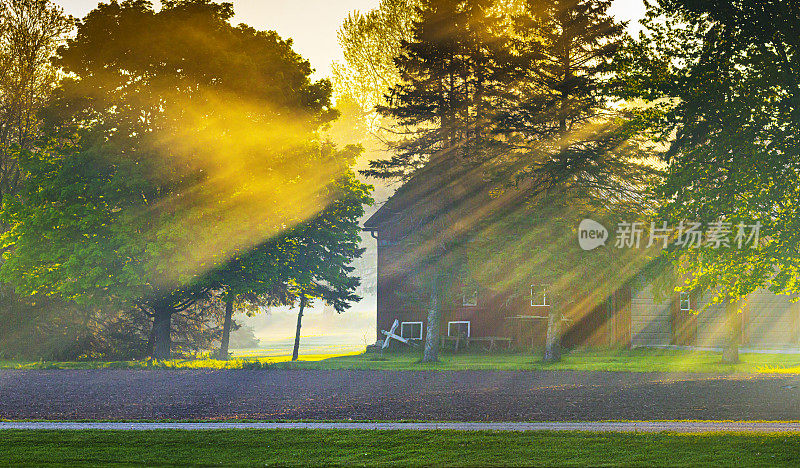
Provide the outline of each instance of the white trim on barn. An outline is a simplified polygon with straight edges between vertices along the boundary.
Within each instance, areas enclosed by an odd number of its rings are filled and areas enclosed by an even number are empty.
[[[530,303],[531,307],[545,307],[550,305],[547,300],[547,289],[549,285],[545,284],[531,284],[531,290]],[[539,297],[536,296],[534,292],[534,288],[538,288],[537,293]],[[539,301],[536,300],[539,299]]]
[[[467,330],[466,337],[470,337],[471,326],[471,322],[469,321],[451,321],[449,322],[448,323],[448,336],[453,336],[451,332],[451,325],[456,324],[466,324],[467,326]]]
[[[689,292],[682,292],[681,291],[679,300],[680,306],[680,310],[683,311],[688,311],[692,310],[691,307],[691,296]]]
[[[462,306],[467,307],[476,307],[478,304],[478,289],[476,288],[471,289],[469,294],[462,294]]]
[[[400,336],[407,339],[414,340],[422,340],[423,332],[423,322],[401,322],[400,329]],[[412,332],[411,334],[412,336],[406,336],[406,333],[404,331],[406,325],[414,326],[415,325],[419,325],[419,331],[418,336],[414,336]]]

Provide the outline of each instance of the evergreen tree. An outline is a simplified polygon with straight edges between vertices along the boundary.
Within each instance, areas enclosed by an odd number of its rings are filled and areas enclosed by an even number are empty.
[[[536,120],[531,121],[539,134],[546,137],[565,133],[597,116],[607,103],[607,97],[602,94],[605,76],[610,70],[610,64],[622,42],[625,24],[617,22],[608,13],[612,0],[527,0],[525,14],[517,19],[517,32],[523,40],[522,55],[528,59],[526,73],[529,92],[526,109],[529,115],[536,116]]]
[[[419,6],[411,40],[403,42],[400,54],[395,60],[401,81],[387,95],[387,105],[378,107],[379,113],[395,122],[397,131],[404,139],[395,145],[395,153],[390,159],[373,161],[364,174],[372,177],[408,179],[426,167],[423,183],[433,187],[444,186],[452,163],[458,166],[474,165],[489,158],[493,129],[493,111],[501,108],[500,100],[508,83],[510,63],[506,38],[499,34],[501,18],[493,13],[493,0],[424,0]],[[454,240],[436,228],[436,218],[425,219],[428,225],[407,242],[418,245],[427,244],[434,246],[419,261],[427,266],[430,276],[428,283],[430,302],[424,361],[429,362],[438,360],[438,324],[440,320],[439,278],[443,254],[452,248]]]
[[[504,122],[502,132],[514,144],[514,150],[494,168],[499,179],[530,182],[531,196],[553,188],[561,189],[566,185],[605,197],[612,196],[627,197],[627,185],[619,180],[635,179],[642,166],[631,164],[631,155],[624,152],[629,137],[623,113],[609,109],[610,93],[611,63],[622,43],[625,24],[617,22],[608,14],[611,0],[526,0],[524,14],[516,17],[514,31],[522,64],[519,73],[514,106]]]
[[[531,232],[540,232],[543,226],[573,223],[572,233],[581,219],[576,213],[591,213],[610,220],[641,211],[646,181],[655,173],[642,163],[638,145],[632,139],[631,124],[623,114],[610,108],[609,82],[612,62],[622,44],[625,24],[616,21],[608,14],[611,0],[526,0],[524,14],[515,18],[513,30],[521,63],[515,89],[518,106],[511,107],[501,129],[512,150],[492,163],[491,168],[495,180],[513,185],[512,190],[519,192],[519,203],[504,207],[505,212],[530,213],[533,217],[522,225],[531,225]],[[592,296],[585,290],[586,280],[570,273],[575,268],[566,262],[553,261],[550,269],[538,267],[535,259],[528,262],[530,271],[562,271],[551,283],[554,300],[551,304],[545,360],[558,361],[562,316],[570,308],[567,298]],[[555,257],[547,246],[535,247],[546,257],[573,261],[583,254],[587,270],[616,269],[615,262],[609,256],[584,254],[573,244],[554,241],[551,245],[563,245],[562,255]],[[536,223],[537,213],[547,213],[547,223]],[[503,226],[505,214],[498,213],[498,223]]]
[[[386,105],[378,107],[379,113],[394,120],[397,133],[406,138],[395,146],[396,155],[389,159],[371,162],[371,169],[362,172],[371,177],[407,179],[428,162],[433,155],[440,154],[466,162],[486,158],[488,139],[493,133],[493,112],[502,107],[499,101],[509,84],[510,64],[506,37],[498,33],[502,19],[494,13],[492,0],[465,1],[461,0],[425,0],[418,9],[418,20],[414,23],[412,39],[403,43],[400,54],[395,60],[400,76],[400,83],[388,92]]]
[[[401,55],[395,60],[402,81],[387,95],[388,103],[378,110],[398,123],[395,128],[406,139],[397,144],[393,158],[373,162],[366,175],[387,178],[413,179],[428,192],[424,203],[439,204],[445,199],[450,206],[437,206],[425,229],[417,229],[410,243],[430,246],[424,250],[430,258],[419,260],[434,272],[428,282],[432,291],[425,360],[435,359],[438,291],[445,283],[437,279],[436,268],[449,269],[466,243],[479,232],[495,232],[516,214],[554,212],[535,208],[538,203],[567,208],[578,199],[587,206],[636,212],[644,199],[642,188],[653,171],[641,163],[637,145],[630,141],[633,132],[623,116],[609,110],[608,83],[610,64],[621,43],[625,27],[607,14],[611,1],[569,0],[528,0],[519,14],[499,14],[497,1],[468,2],[433,0],[422,3],[411,40],[404,44]],[[503,263],[504,236],[499,236],[490,252],[496,252],[496,262]],[[552,327],[548,357],[558,342],[557,327]],[[484,199],[484,205],[477,206],[468,199]],[[563,307],[550,308],[557,315]],[[570,296],[565,285],[562,297]],[[550,322],[561,323],[557,316]]]

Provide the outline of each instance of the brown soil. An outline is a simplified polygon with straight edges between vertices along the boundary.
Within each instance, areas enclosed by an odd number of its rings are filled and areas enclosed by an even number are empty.
[[[686,374],[533,371],[529,372],[477,371],[429,372],[247,370],[0,370],[0,419],[120,419],[143,420],[158,419],[371,420],[516,421],[641,420],[800,420],[800,376],[729,376]]]

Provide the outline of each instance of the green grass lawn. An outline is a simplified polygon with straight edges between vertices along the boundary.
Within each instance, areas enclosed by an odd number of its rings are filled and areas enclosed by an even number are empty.
[[[800,355],[741,353],[741,363],[734,365],[722,364],[720,353],[692,351],[638,349],[615,351],[576,351],[566,354],[561,362],[554,364],[543,364],[539,353],[442,353],[441,362],[434,364],[420,364],[420,352],[388,353],[382,359],[376,354],[321,355],[303,356],[299,362],[288,362],[289,357],[248,355],[229,361],[221,361],[210,359],[179,359],[154,363],[146,361],[112,362],[34,362],[0,361],[0,368],[201,368],[248,368],[339,369],[414,370],[565,370],[592,371],[663,372],[776,373],[800,373]]]
[[[519,466],[571,466],[590,465],[635,466],[797,466],[800,462],[800,435],[783,434],[765,435],[702,434],[698,435],[660,434],[614,434],[553,432],[519,433],[488,433],[391,431],[288,431],[228,430],[224,431],[155,431],[149,432],[81,431],[5,431],[0,434],[0,465],[130,466],[137,465],[157,466],[215,465],[234,466],[277,465],[462,466],[466,465]]]
[[[291,356],[277,356],[271,355],[263,356],[256,353],[248,353],[225,361],[209,358],[174,359],[163,361],[140,360],[136,361],[71,361],[67,362],[59,361],[36,361],[0,360],[0,369],[101,369],[105,368],[114,369],[126,368],[131,369],[190,369],[194,368],[201,369],[253,369],[268,368],[280,363],[291,361]],[[315,354],[302,356],[303,362],[311,362],[333,358],[349,356],[356,353],[347,353],[343,354]]]
[[[667,350],[638,349],[614,351],[575,351],[564,355],[561,362],[553,364],[542,363],[540,353],[508,353],[486,354],[471,353],[457,354],[442,354],[440,364],[422,364],[418,353],[408,353],[386,354],[384,360],[373,354],[348,355],[312,362],[283,363],[278,365],[285,367],[311,369],[372,369],[395,370],[568,370],[589,371],[656,372],[714,372],[729,373],[800,372],[800,355],[778,354],[741,354],[741,363],[734,365],[722,364],[720,353]]]

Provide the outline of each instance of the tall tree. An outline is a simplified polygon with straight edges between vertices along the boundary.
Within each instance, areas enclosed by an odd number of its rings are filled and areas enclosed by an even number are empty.
[[[365,174],[384,178],[416,179],[416,183],[444,191],[450,179],[459,178],[468,194],[436,196],[451,201],[450,213],[443,217],[462,227],[459,234],[427,232],[429,238],[419,242],[439,245],[429,253],[445,257],[481,230],[494,232],[516,213],[557,213],[536,203],[567,207],[577,199],[587,206],[601,207],[609,217],[612,209],[631,214],[642,203],[644,182],[654,172],[641,163],[637,145],[629,141],[633,131],[624,116],[611,111],[608,87],[610,64],[622,41],[625,28],[608,14],[611,1],[587,1],[531,0],[523,3],[521,14],[498,14],[498,2],[423,1],[413,35],[396,61],[402,82],[389,93],[389,102],[378,110],[397,121],[396,130],[406,138],[396,146],[396,155],[388,160],[375,161]],[[467,215],[468,198],[490,192],[506,193]],[[547,356],[553,356],[561,317],[553,316]],[[435,355],[435,327],[428,326],[426,360]],[[429,323],[438,323],[436,294],[432,294]],[[494,245],[498,263],[503,264],[502,241]],[[560,315],[563,304],[556,304],[550,311]],[[566,285],[560,297],[569,297]],[[451,166],[461,166],[464,170],[451,170]]]
[[[394,60],[401,54],[403,42],[411,39],[413,25],[418,13],[419,0],[382,0],[376,9],[364,13],[356,11],[349,14],[338,31],[338,40],[343,52],[344,62],[333,64],[333,80],[337,93],[342,96],[346,96],[356,101],[373,129],[377,126],[374,111],[377,106],[385,104],[385,93],[400,82],[400,75]]]
[[[508,84],[509,64],[507,38],[497,32],[501,18],[493,14],[493,1],[425,0],[418,9],[418,19],[414,24],[412,39],[403,43],[400,55],[395,60],[401,81],[388,92],[386,105],[378,107],[379,113],[396,121],[396,131],[405,137],[395,147],[396,155],[389,159],[370,162],[371,170],[363,171],[365,175],[381,178],[398,178],[407,179],[428,162],[432,155],[448,150],[448,157],[459,157],[467,160],[480,158],[487,149],[486,137],[492,134],[492,116],[502,106],[500,101]]]
[[[326,207],[320,195],[339,175],[342,165],[322,164],[318,130],[337,116],[330,103],[331,86],[327,81],[311,82],[311,66],[274,32],[260,32],[246,26],[232,27],[233,6],[204,0],[166,0],[158,13],[147,0],[102,4],[79,23],[77,35],[60,50],[57,62],[69,76],[59,87],[45,118],[53,141],[34,152],[22,153],[31,176],[21,197],[7,202],[4,219],[12,226],[3,243],[14,250],[7,258],[0,274],[23,292],[39,292],[74,300],[139,308],[153,317],[154,358],[168,358],[170,351],[170,319],[206,296],[213,288],[206,275],[241,251],[245,251],[311,217]]]
[[[378,112],[396,122],[395,129],[405,138],[395,145],[395,154],[388,159],[372,161],[365,175],[381,178],[398,178],[407,180],[437,157],[450,160],[459,165],[469,165],[487,159],[493,148],[493,117],[502,106],[500,102],[508,85],[509,61],[507,55],[506,38],[498,33],[501,18],[494,14],[493,1],[426,0],[421,2],[410,40],[403,42],[400,55],[394,59],[400,75],[400,82],[389,91],[386,105],[378,107]],[[424,361],[438,360],[438,324],[440,314],[435,280],[430,282],[431,300]],[[436,185],[434,178],[445,176],[440,172],[428,169],[425,183]],[[443,244],[444,237],[434,233],[432,238],[423,241]],[[435,257],[448,249],[446,244],[430,251]],[[432,258],[430,263],[435,270],[436,258]]]
[[[359,222],[364,213],[364,205],[372,203],[369,193],[371,188],[358,181],[352,173],[343,177],[330,187],[334,201],[316,218],[302,224],[292,231],[293,252],[289,265],[291,276],[289,288],[294,297],[298,298],[299,306],[292,360],[298,360],[303,313],[306,307],[312,306],[315,298],[333,307],[336,312],[340,313],[350,307],[350,303],[361,299],[354,294],[361,280],[352,274],[355,269],[350,264],[365,251],[359,247],[361,230]]]
[[[57,71],[51,60],[58,46],[62,44],[73,27],[72,19],[64,14],[62,9],[45,0],[3,0],[0,4],[0,196],[15,196],[23,175],[16,160],[18,149],[31,149],[40,132],[40,121],[37,114],[43,107],[57,83]]]
[[[317,297],[340,312],[349,307],[349,302],[358,299],[352,292],[358,285],[358,278],[351,276],[350,263],[364,251],[358,248],[360,229],[358,222],[364,211],[364,205],[371,203],[369,192],[372,188],[357,181],[347,167],[354,162],[360,151],[360,147],[350,146],[340,150],[329,142],[322,146],[323,154],[321,164],[344,164],[342,171],[346,173],[320,193],[320,203],[326,205],[322,212],[311,219],[247,251],[233,257],[210,276],[210,282],[223,291],[222,297],[225,303],[225,317],[219,357],[227,360],[230,333],[235,306],[246,307],[252,310],[265,306],[285,306],[300,302],[295,350],[295,360],[299,344],[299,334],[304,309]]]
[[[744,296],[764,286],[777,293],[791,294],[800,290],[796,279],[800,258],[797,253],[798,228],[795,210],[798,201],[795,187],[800,166],[800,153],[796,144],[800,118],[798,88],[800,51],[795,37],[800,13],[790,2],[688,1],[668,0],[649,4],[642,35],[629,46],[619,62],[622,71],[623,97],[644,99],[647,105],[641,112],[644,132],[667,149],[660,155],[669,166],[668,177],[660,193],[665,201],[661,217],[672,222],[691,221],[722,227],[722,245],[706,238],[702,244],[676,243],[669,255],[679,269],[683,290],[698,290],[710,297],[712,303],[722,303],[727,311],[728,337],[723,354],[725,362],[738,361],[738,313]],[[742,247],[740,234],[749,240],[757,223],[760,232]]]
[[[51,61],[58,46],[62,44],[73,27],[72,19],[65,15],[62,9],[50,2],[39,0],[5,0],[0,3],[0,197],[11,197],[17,194],[25,177],[17,159],[20,149],[31,149],[40,135],[41,123],[38,113],[46,103],[58,80],[57,68]],[[0,321],[6,324],[0,331],[0,335],[16,342],[18,336],[26,336],[21,330],[28,330],[28,337],[36,336],[40,343],[46,342],[36,333],[43,328],[33,326],[33,320],[47,321],[50,309],[64,311],[72,309],[57,304],[53,301],[33,301],[15,295],[8,285],[2,284],[0,288],[1,313]],[[0,231],[8,230],[8,225],[2,224]],[[63,343],[63,338],[55,341]]]
[[[582,184],[625,196],[625,188],[616,182],[632,175],[624,172],[628,164],[627,155],[607,151],[625,140],[626,134],[617,130],[625,122],[624,115],[610,108],[609,81],[612,61],[622,43],[625,24],[615,21],[608,11],[612,2],[608,0],[526,0],[524,14],[515,18],[514,35],[518,38],[517,49],[521,62],[515,99],[518,105],[511,108],[501,130],[513,143],[514,150],[497,168],[498,175],[507,180],[534,180],[533,187],[539,192],[566,184]],[[639,168],[634,165],[631,172],[636,173]]]
[[[513,100],[519,104],[511,107],[499,130],[510,144],[508,154],[491,162],[490,167],[495,180],[504,182],[519,193],[519,204],[503,207],[506,212],[547,213],[547,224],[570,221],[573,225],[567,232],[574,233],[580,220],[576,213],[590,213],[612,219],[635,213],[641,208],[647,179],[655,173],[642,163],[638,145],[631,140],[631,126],[626,115],[612,109],[609,82],[612,61],[622,43],[625,24],[615,21],[608,11],[612,2],[607,0],[526,0],[523,15],[515,17],[513,28],[516,50],[520,62]],[[571,297],[590,298],[582,278],[570,275],[571,265],[556,261],[550,263],[561,275],[552,279],[550,315],[545,360],[558,361],[562,316],[571,307],[565,300]],[[615,269],[608,256],[584,254],[572,243],[559,258],[577,260],[582,254],[589,270]],[[530,269],[546,276],[550,269],[539,266]],[[551,210],[561,206],[561,212]],[[554,240],[553,245],[563,244]],[[540,246],[537,250],[549,250]]]

